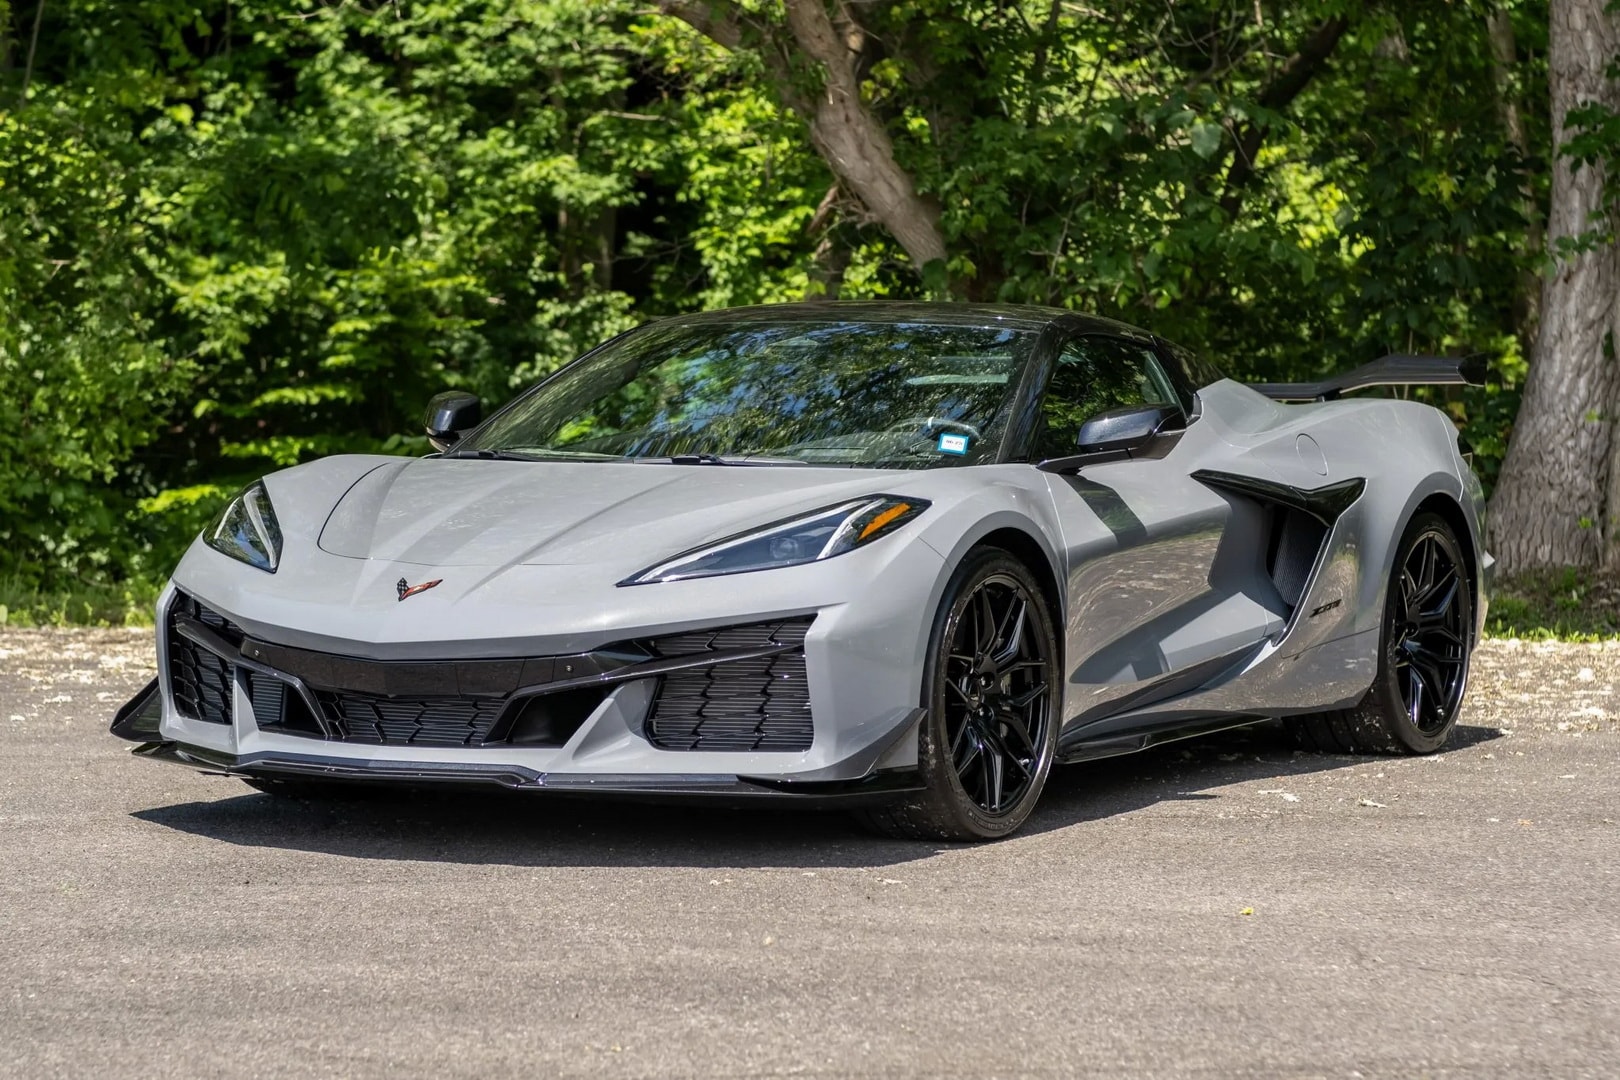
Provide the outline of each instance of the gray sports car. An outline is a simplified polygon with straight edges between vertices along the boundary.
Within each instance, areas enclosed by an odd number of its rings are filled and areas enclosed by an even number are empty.
[[[264,791],[309,794],[338,781],[484,783],[528,791],[847,802],[880,829],[902,836],[961,839],[1004,837],[1028,817],[1054,764],[1119,754],[1219,729],[1284,717],[1303,742],[1328,751],[1426,753],[1441,747],[1457,720],[1494,564],[1481,545],[1481,490],[1455,426],[1438,410],[1412,401],[1342,396],[1372,385],[1469,382],[1479,375],[1462,361],[1393,356],[1317,385],[1248,386],[1229,380],[1183,349],[1127,325],[1052,309],[899,303],[830,303],[736,309],[654,322],[606,342],[481,421],[477,398],[450,392],[430,403],[428,457],[335,456],[272,474],[239,493],[186,553],[158,605],[159,678],[118,712],[113,733],[142,743],[136,754],[239,777]]]

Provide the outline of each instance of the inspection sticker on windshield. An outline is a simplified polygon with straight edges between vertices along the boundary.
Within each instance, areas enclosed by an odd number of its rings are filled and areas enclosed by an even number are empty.
[[[957,455],[966,455],[969,445],[969,438],[966,434],[942,433],[939,437],[937,447],[939,452]]]

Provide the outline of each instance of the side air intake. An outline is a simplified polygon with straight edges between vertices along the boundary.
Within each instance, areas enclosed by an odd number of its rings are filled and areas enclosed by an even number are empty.
[[[1264,479],[1205,470],[1192,472],[1192,478],[1214,489],[1243,496],[1270,508],[1271,518],[1265,566],[1272,583],[1292,614],[1305,594],[1336,519],[1364,492],[1365,480],[1356,478],[1313,489],[1303,489]]]
[[[1299,604],[1309,580],[1312,569],[1327,537],[1328,527],[1315,517],[1297,509],[1278,507],[1274,512],[1267,558],[1267,571],[1279,595],[1291,610]]]

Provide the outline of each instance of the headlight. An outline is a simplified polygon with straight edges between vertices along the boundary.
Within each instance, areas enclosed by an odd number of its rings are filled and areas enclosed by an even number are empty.
[[[276,572],[281,551],[282,535],[266,490],[261,481],[256,481],[233,497],[217,517],[204,531],[203,538],[211,548],[270,573]]]
[[[924,511],[930,505],[927,501],[879,494],[802,515],[691,550],[630,577],[618,584],[629,585],[741,573],[789,566],[824,560],[864,546],[894,531]]]

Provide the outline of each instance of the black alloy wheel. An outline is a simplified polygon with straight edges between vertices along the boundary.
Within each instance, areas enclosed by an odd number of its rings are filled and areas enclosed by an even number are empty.
[[[995,815],[1018,802],[1036,780],[1041,757],[1040,742],[1049,724],[1050,686],[1047,677],[1048,659],[1042,655],[1037,635],[1025,632],[1032,602],[1022,583],[1004,572],[982,580],[957,618],[944,669],[946,732],[954,772],[965,794],[984,812]]]
[[[1333,753],[1431,753],[1442,748],[1460,716],[1475,634],[1472,578],[1456,534],[1446,519],[1432,512],[1416,514],[1405,530],[1392,567],[1384,605],[1377,675],[1365,698],[1351,708],[1290,718],[1287,724],[1302,747]]]
[[[993,548],[973,551],[954,575],[935,622],[922,702],[928,712],[919,731],[919,764],[927,789],[908,803],[867,811],[866,820],[887,834],[917,838],[979,840],[1009,835],[1028,817],[1045,783],[1054,758],[1060,702],[1056,638],[1047,604],[1029,569],[1011,556]]]
[[[1422,734],[1430,737],[1454,723],[1466,685],[1470,628],[1463,620],[1467,605],[1462,595],[1466,588],[1466,570],[1459,563],[1454,542],[1440,530],[1430,529],[1420,534],[1406,553],[1391,600],[1388,662],[1411,724]]]

